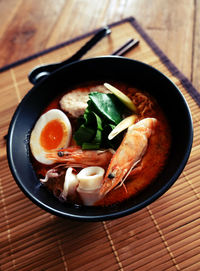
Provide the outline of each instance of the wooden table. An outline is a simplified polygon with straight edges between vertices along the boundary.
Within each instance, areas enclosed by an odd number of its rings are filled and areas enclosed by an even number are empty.
[[[159,46],[176,65],[192,82],[195,87],[200,91],[200,80],[198,79],[200,74],[200,29],[199,25],[200,19],[200,0],[118,0],[27,0],[2,0],[0,3],[0,16],[1,20],[0,29],[0,67],[35,53],[81,34],[91,31],[106,24],[114,22],[126,17],[132,16],[136,18],[146,31],[156,42]]]
[[[0,0],[0,68],[67,41],[63,47],[59,46],[47,53],[39,55],[20,65],[15,66],[0,73],[0,173],[0,270],[5,271],[43,271],[84,271],[89,270],[130,271],[134,270],[141,271],[149,270],[162,271],[200,271],[199,257],[200,253],[200,184],[199,180],[200,164],[200,132],[199,128],[200,118],[200,31],[199,27],[200,15],[200,0],[18,0]],[[193,148],[188,162],[183,172],[175,183],[164,195],[154,202],[141,210],[128,216],[113,220],[93,223],[86,223],[60,218],[44,211],[34,204],[24,195],[15,182],[10,172],[6,156],[6,143],[5,136],[13,113],[17,105],[32,86],[27,78],[27,74],[33,66],[51,61],[58,61],[71,55],[86,42],[90,35],[83,35],[89,33],[107,24],[111,24],[112,31],[111,38],[105,38],[84,57],[96,56],[102,54],[109,54],[130,38],[138,38],[140,42],[138,47],[128,52],[126,56],[145,62],[160,70],[172,80],[179,88],[188,102],[193,117],[194,135]],[[197,91],[193,87],[187,78],[193,83]],[[74,39],[78,36],[83,38]]]

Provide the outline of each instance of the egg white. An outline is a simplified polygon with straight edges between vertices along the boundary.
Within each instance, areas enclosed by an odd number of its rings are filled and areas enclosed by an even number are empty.
[[[43,129],[49,122],[53,120],[57,120],[61,121],[64,126],[64,128],[66,131],[66,133],[64,133],[63,138],[59,146],[58,145],[58,149],[62,148],[66,148],[69,144],[71,139],[72,132],[72,128],[70,122],[68,118],[61,110],[57,109],[52,109],[41,115],[41,116],[36,123],[32,131],[30,139],[30,145],[31,151],[35,159],[39,162],[48,165],[53,164],[54,162],[46,157],[46,155],[47,151],[41,146],[40,139],[41,134]]]

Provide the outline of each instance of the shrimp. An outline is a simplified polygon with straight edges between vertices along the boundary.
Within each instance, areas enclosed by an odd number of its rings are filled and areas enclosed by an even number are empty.
[[[63,163],[68,167],[80,167],[82,168],[93,165],[98,166],[105,168],[107,167],[113,155],[114,151],[110,149],[104,150],[83,150],[79,147],[78,146],[75,146],[64,149],[57,150],[53,152],[51,152],[46,154],[46,157],[56,163]]]
[[[146,151],[148,144],[148,139],[154,131],[157,120],[154,118],[146,118],[132,125],[128,129],[126,134],[123,140],[115,153],[112,158],[109,165],[102,183],[102,186],[100,190],[100,194],[103,198],[105,195],[119,184],[122,185],[127,177],[131,171],[141,160]]]

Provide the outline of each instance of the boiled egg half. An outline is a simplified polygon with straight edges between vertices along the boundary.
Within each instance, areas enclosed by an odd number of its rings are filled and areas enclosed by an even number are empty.
[[[61,110],[57,109],[52,109],[41,115],[41,116],[36,123],[32,131],[30,139],[30,147],[33,155],[36,160],[41,163],[48,165],[55,163],[46,157],[47,154],[62,148],[66,148],[69,144],[71,139],[72,131],[70,122],[68,118]]]

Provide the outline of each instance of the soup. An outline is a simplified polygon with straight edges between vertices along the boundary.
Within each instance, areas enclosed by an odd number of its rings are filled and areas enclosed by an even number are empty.
[[[165,165],[170,152],[171,139],[170,128],[164,113],[156,100],[145,91],[123,83],[110,82],[110,84],[98,84],[93,82],[69,90],[61,96],[56,98],[45,110],[33,129],[30,142],[31,150],[33,155],[32,160],[35,171],[42,184],[60,200],[66,203],[68,202],[81,205],[106,206],[121,202],[136,195],[148,187],[151,183],[155,181]]]

